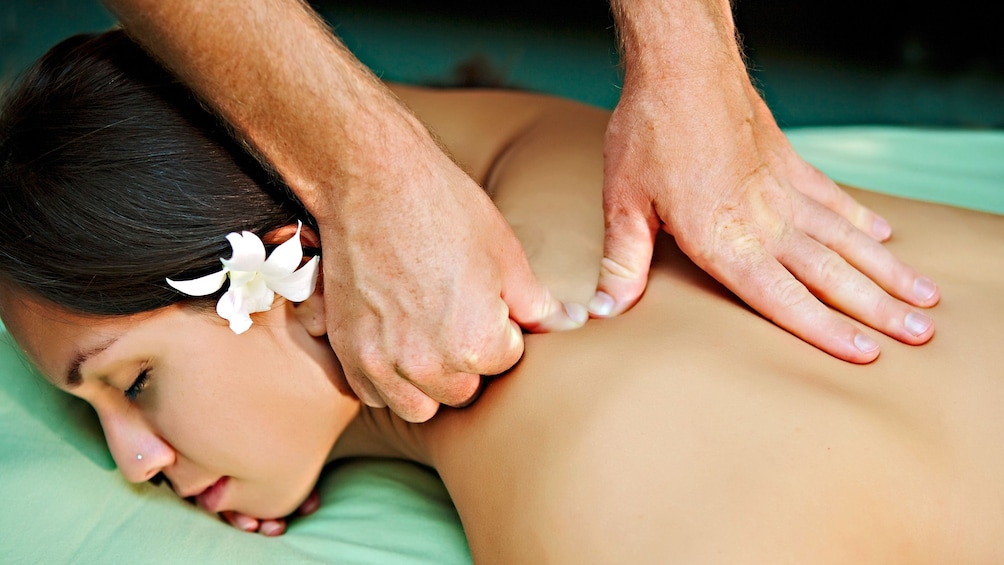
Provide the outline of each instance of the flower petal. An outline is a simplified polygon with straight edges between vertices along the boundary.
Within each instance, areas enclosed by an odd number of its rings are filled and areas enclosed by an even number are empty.
[[[266,255],[265,248],[261,240],[252,232],[245,231],[240,234],[234,232],[226,236],[231,245],[233,251],[231,259],[221,259],[226,268],[236,271],[259,271],[264,263]]]
[[[312,295],[316,286],[319,257],[314,256],[298,270],[282,278],[265,280],[269,287],[282,297],[294,302],[302,302]]]
[[[216,311],[221,317],[229,321],[229,327],[236,334],[244,333],[252,324],[250,317],[245,304],[238,292],[229,289],[218,301]]]
[[[303,256],[302,247],[300,241],[300,234],[302,223],[298,221],[298,226],[295,234],[286,241],[274,249],[265,261],[264,265],[260,271],[269,278],[286,276],[292,273],[299,266]]]
[[[191,280],[183,281],[176,281],[169,278],[165,280],[170,286],[183,293],[192,296],[205,296],[214,293],[220,289],[226,279],[227,269]]]

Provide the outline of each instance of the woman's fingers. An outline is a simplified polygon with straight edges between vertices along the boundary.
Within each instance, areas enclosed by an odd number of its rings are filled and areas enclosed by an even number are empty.
[[[286,519],[260,519],[241,513],[233,511],[224,511],[219,513],[222,519],[234,528],[251,533],[257,532],[270,537],[282,535],[286,531],[287,523]],[[315,487],[297,509],[293,516],[306,516],[316,512],[320,505],[320,497],[319,492]]]
[[[314,513],[319,509],[321,500],[319,492],[316,487],[315,487],[297,510],[296,514],[300,516],[307,516]]]
[[[259,520],[246,514],[230,511],[224,511],[219,514],[229,525],[240,530],[251,533],[257,532],[270,537],[281,535],[286,531],[286,521],[283,519],[275,519]]]
[[[250,516],[232,511],[225,511],[220,513],[221,518],[230,525],[237,529],[248,532],[255,532],[259,529],[259,524],[258,520]]]

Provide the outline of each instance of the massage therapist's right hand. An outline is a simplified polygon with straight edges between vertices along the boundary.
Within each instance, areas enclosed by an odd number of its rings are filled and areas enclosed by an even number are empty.
[[[322,262],[328,335],[353,390],[363,402],[373,407],[387,406],[407,421],[420,422],[430,419],[442,404],[462,407],[478,395],[482,375],[496,375],[512,367],[523,354],[522,327],[532,332],[578,328],[588,317],[583,306],[573,321],[560,301],[536,281],[517,237],[483,190],[444,154],[420,125],[408,135],[396,135],[387,140],[379,171],[355,177],[352,189],[342,190],[336,206],[317,216],[324,253]]]

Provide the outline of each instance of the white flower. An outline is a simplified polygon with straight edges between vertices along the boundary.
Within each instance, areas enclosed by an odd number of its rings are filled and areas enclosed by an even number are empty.
[[[224,268],[219,272],[187,281],[166,280],[168,284],[183,293],[193,296],[207,296],[219,290],[229,276],[230,282],[228,290],[218,301],[216,310],[219,315],[229,321],[231,330],[240,335],[252,325],[250,314],[270,310],[276,293],[292,302],[301,302],[313,295],[317,277],[318,257],[314,257],[297,270],[303,256],[299,235],[301,226],[299,221],[297,231],[291,238],[274,249],[266,259],[265,244],[252,232],[231,233],[226,236],[231,245],[233,252],[231,259],[221,259]]]

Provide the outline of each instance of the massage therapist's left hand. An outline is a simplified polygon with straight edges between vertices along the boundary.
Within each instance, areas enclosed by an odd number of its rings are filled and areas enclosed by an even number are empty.
[[[825,304],[902,342],[921,345],[934,334],[933,321],[914,307],[933,307],[940,300],[936,285],[902,262],[880,243],[892,234],[887,222],[860,204],[796,154],[751,83],[734,38],[728,2],[717,0],[677,0],[670,19],[651,4],[626,0],[615,4],[625,39],[626,75],[621,100],[608,126],[605,147],[604,199],[607,230],[597,294],[589,308],[595,316],[615,315],[632,306],[644,290],[657,229],[664,228],[692,260],[763,315],[804,340],[841,359],[861,364],[879,356],[878,342]],[[650,43],[666,41],[665,49],[653,49]],[[660,53],[674,54],[662,61]]]

